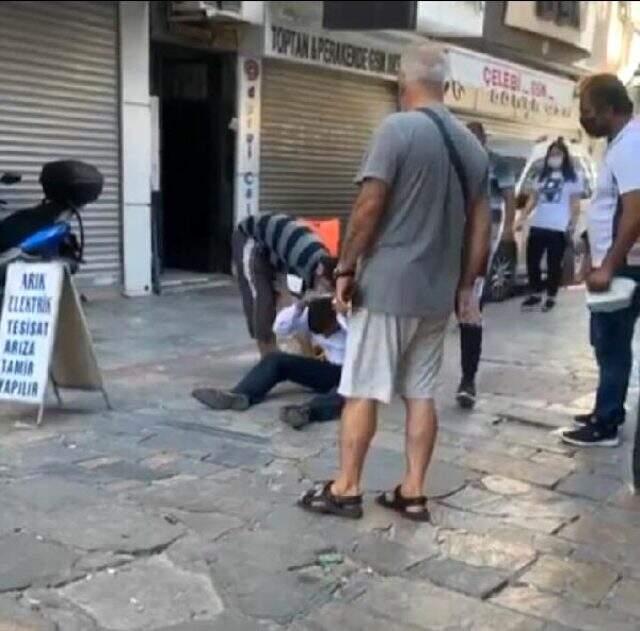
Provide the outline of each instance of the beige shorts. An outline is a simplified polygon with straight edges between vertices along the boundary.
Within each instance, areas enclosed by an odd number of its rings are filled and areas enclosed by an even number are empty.
[[[443,357],[444,343],[448,318],[440,319],[401,317],[359,309],[349,318],[346,353],[339,392],[345,397],[376,400],[389,404],[395,395],[411,399],[429,399],[434,398]]]

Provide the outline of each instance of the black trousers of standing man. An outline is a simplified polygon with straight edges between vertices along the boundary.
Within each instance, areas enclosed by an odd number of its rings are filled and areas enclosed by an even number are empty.
[[[533,227],[529,233],[527,244],[527,268],[530,287],[533,293],[539,294],[546,290],[549,297],[554,299],[557,294],[562,281],[562,266],[566,245],[566,236],[564,232]],[[541,263],[545,252],[547,259],[547,274],[546,287],[542,280]]]

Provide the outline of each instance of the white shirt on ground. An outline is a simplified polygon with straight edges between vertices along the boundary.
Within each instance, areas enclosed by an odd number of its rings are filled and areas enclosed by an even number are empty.
[[[638,165],[638,156],[640,156],[640,120],[632,119],[609,144],[598,170],[598,175],[594,195],[587,214],[589,239],[592,259],[594,267],[599,267],[613,244],[614,234],[614,224],[619,196],[634,190],[640,190],[640,169]],[[628,263],[632,265],[640,265],[640,249],[636,243],[629,256]]]
[[[543,181],[539,181],[536,186],[537,200],[530,223],[532,227],[565,232],[569,225],[571,217],[571,197],[581,195],[583,191],[583,183],[577,174],[575,181],[565,180],[561,171],[553,171]]]
[[[311,335],[312,342],[323,350],[327,360],[331,363],[339,366],[343,365],[345,352],[347,324],[342,314],[337,316],[339,328],[334,334],[327,336],[312,333],[309,328],[308,319],[308,306],[301,312],[295,304],[281,310],[277,315],[272,329],[277,336],[288,337],[299,333]]]

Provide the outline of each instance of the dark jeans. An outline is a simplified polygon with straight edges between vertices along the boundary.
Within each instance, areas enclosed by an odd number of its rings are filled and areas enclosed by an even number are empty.
[[[271,354],[264,358],[233,388],[233,392],[244,394],[248,397],[252,405],[260,403],[277,384],[288,381],[308,388],[319,394],[306,404],[310,409],[310,421],[326,421],[338,418],[343,406],[343,399],[337,392],[341,374],[341,367],[325,361],[284,353],[278,352]]]
[[[483,334],[483,329],[482,324],[460,324],[460,341],[461,359],[462,381],[468,384],[473,384],[478,370],[481,357]],[[481,313],[484,307],[484,298],[481,298],[479,305]]]
[[[564,232],[533,227],[529,233],[527,244],[527,269],[531,290],[535,293],[540,293],[545,289],[545,285],[542,281],[541,265],[543,256],[547,254],[547,276],[546,289],[549,297],[553,298],[557,295],[562,279],[562,268],[563,258],[566,246],[566,237]]]
[[[478,369],[481,356],[482,346],[483,330],[481,325],[460,324],[461,367],[462,369],[462,381],[468,384],[474,383]]]
[[[640,314],[640,290],[636,290],[632,305],[625,309],[608,313],[591,313],[590,335],[599,369],[599,379],[594,412],[598,423],[607,426],[623,424],[625,417],[625,404],[632,365],[632,343],[636,321]]]

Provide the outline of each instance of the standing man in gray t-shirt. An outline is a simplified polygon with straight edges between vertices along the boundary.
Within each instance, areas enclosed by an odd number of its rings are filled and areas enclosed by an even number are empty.
[[[340,392],[347,400],[342,418],[341,441],[341,469],[337,479],[307,493],[299,503],[306,510],[355,518],[362,516],[360,477],[368,448],[376,428],[378,402],[389,403],[395,394],[403,398],[407,409],[406,428],[407,473],[396,489],[377,498],[381,504],[413,520],[424,521],[430,519],[424,495],[424,480],[438,429],[434,395],[442,357],[446,325],[456,303],[460,321],[473,321],[477,318],[473,289],[476,278],[484,273],[489,247],[490,220],[487,197],[487,154],[476,139],[443,105],[449,60],[439,46],[428,45],[408,50],[402,57],[399,90],[403,112],[386,117],[374,135],[357,178],[361,190],[355,203],[336,275],[336,300],[339,310],[351,310]]]

